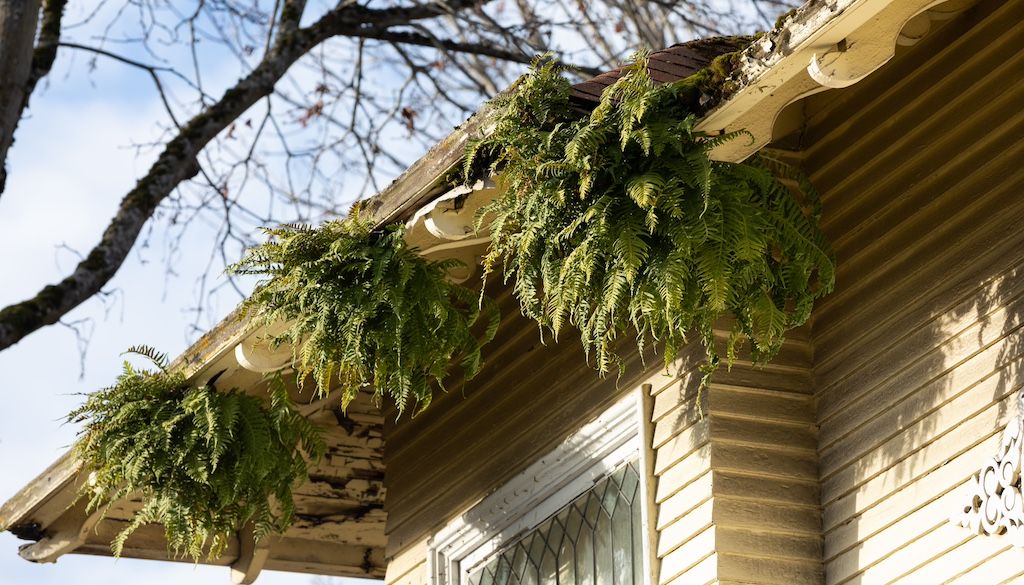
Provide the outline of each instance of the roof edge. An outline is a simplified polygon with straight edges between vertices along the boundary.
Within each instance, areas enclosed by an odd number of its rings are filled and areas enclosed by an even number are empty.
[[[780,25],[754,42],[740,54],[738,67],[730,78],[735,87],[731,94],[706,114],[697,129],[713,134],[741,131],[750,135],[751,141],[733,140],[721,145],[712,152],[712,157],[718,160],[738,162],[745,159],[772,141],[776,121],[783,109],[801,99],[828,89],[848,87],[862,80],[888,62],[895,54],[897,45],[913,45],[927,33],[931,22],[948,19],[974,4],[976,0],[811,0],[787,16]]]
[[[32,513],[49,500],[58,492],[73,484],[76,476],[81,468],[81,462],[74,454],[73,450],[68,450],[53,463],[25,486],[0,507],[0,531],[9,531],[18,532],[18,527],[29,521]]]

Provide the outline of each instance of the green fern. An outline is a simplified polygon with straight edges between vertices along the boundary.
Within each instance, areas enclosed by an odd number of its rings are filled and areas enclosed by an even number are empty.
[[[501,174],[508,192],[482,210],[478,223],[490,222],[492,245],[484,260],[485,275],[500,271],[512,283],[524,313],[556,336],[568,325],[579,331],[585,348],[602,374],[623,364],[614,348],[617,338],[632,327],[640,349],[661,342],[667,367],[693,334],[704,343],[710,370],[720,362],[714,343],[714,323],[727,314],[735,318],[725,357],[731,360],[739,344],[749,339],[755,361],[766,361],[779,350],[786,331],[807,321],[813,302],[833,289],[834,257],[818,226],[820,210],[814,190],[800,174],[778,161],[760,157],[742,165],[712,161],[708,151],[726,141],[745,137],[743,132],[711,138],[693,130],[703,99],[728,90],[725,72],[733,57],[725,55],[699,74],[674,83],[656,85],[648,75],[646,56],[641,54],[607,90],[589,117],[581,119],[570,104],[570,86],[552,60],[540,60],[499,105],[502,112],[492,134],[468,147],[465,180],[481,172]]]
[[[418,411],[429,405],[435,387],[440,387],[453,360],[460,358],[467,379],[480,371],[480,347],[494,337],[499,315],[490,302],[479,303],[475,293],[445,278],[454,261],[427,261],[405,243],[401,225],[376,230],[356,216],[327,223],[315,229],[285,227],[267,230],[271,240],[249,251],[244,259],[232,268],[237,272],[268,277],[242,305],[267,323],[291,322],[290,328],[274,341],[296,347],[300,380],[310,374],[321,394],[326,394],[336,379],[345,407],[362,388],[372,387],[378,396],[393,399],[400,413],[410,407]],[[474,327],[482,316],[487,323],[482,327]]]
[[[89,509],[98,509],[133,495],[142,498],[142,507],[112,542],[113,553],[119,557],[129,536],[141,526],[152,523],[163,524],[169,550],[177,556],[187,556],[197,561],[205,554],[209,560],[220,556],[239,529],[248,522],[254,523],[257,538],[284,531],[291,524],[294,511],[292,488],[307,476],[307,457],[315,461],[325,453],[319,429],[294,409],[280,378],[270,378],[270,403],[235,390],[220,393],[210,386],[190,386],[182,373],[166,369],[166,356],[142,345],[130,351],[146,356],[159,368],[155,371],[137,370],[128,363],[114,385],[89,395],[83,405],[69,414],[67,420],[85,425],[74,448],[90,477],[81,494],[89,499]]]

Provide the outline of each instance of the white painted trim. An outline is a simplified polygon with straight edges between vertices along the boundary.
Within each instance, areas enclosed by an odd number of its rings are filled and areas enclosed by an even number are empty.
[[[585,425],[560,445],[437,532],[429,542],[427,555],[429,583],[433,585],[463,585],[462,578],[473,568],[519,536],[534,528],[585,492],[624,462],[643,455],[641,447],[641,411],[638,392],[632,392],[593,421]],[[643,497],[638,497],[642,510],[642,529],[646,532],[649,520]],[[639,494],[645,493],[647,483],[642,463],[637,467],[640,477]],[[650,552],[644,542],[644,576],[649,575]]]
[[[1004,429],[995,455],[986,459],[978,472],[964,486],[960,502],[950,518],[951,522],[983,536],[1006,536],[1014,546],[1024,546],[1024,494],[1021,489],[1022,461],[1024,454],[1024,390],[1018,390],[1016,397],[1017,413]]]
[[[284,343],[274,348],[273,343],[274,338],[281,335],[292,325],[294,321],[281,321],[269,326],[265,326],[254,330],[237,344],[234,349],[234,357],[239,366],[250,371],[264,374],[284,369],[292,364],[295,356],[292,345]]]
[[[659,582],[661,561],[656,554],[658,543],[658,530],[656,529],[659,506],[656,501],[657,475],[655,471],[656,453],[654,446],[655,425],[654,420],[655,398],[652,393],[652,384],[646,383],[640,386],[637,395],[638,407],[636,412],[639,438],[641,445],[639,452],[639,467],[641,503],[641,527],[644,535],[643,574],[646,580],[646,585],[652,585]]]
[[[405,224],[411,232],[415,226],[422,225],[433,239],[440,242],[465,240],[476,234],[475,226],[476,216],[479,209],[500,195],[501,191],[493,178],[478,181],[471,186],[458,186],[421,207]]]
[[[922,27],[922,14],[929,20],[943,20],[970,5],[974,0],[812,0],[799,9],[779,31],[763,36],[741,54],[741,68],[732,75],[740,89],[706,115],[697,125],[698,130],[711,134],[744,130],[753,140],[738,139],[726,142],[713,150],[710,155],[717,160],[737,162],[745,159],[771,142],[777,118],[788,105],[821,91],[850,86],[865,78],[889,61],[895,54],[897,45],[917,41],[931,27]],[[909,23],[908,35],[902,34]]]

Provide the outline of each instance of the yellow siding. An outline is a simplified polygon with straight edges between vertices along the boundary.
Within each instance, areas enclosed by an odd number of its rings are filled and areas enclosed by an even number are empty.
[[[681,362],[679,378],[652,384],[654,437],[654,472],[658,478],[655,488],[657,544],[655,553],[660,560],[659,583],[704,583],[717,578],[717,561],[714,556],[717,538],[714,525],[713,475],[711,469],[711,417],[701,418],[699,410],[707,414],[708,394],[701,395],[701,409],[695,408],[701,375],[697,367],[698,355]]]
[[[385,581],[388,585],[422,585],[428,583],[427,566],[427,539],[425,538],[420,541],[408,547],[399,554],[388,560]]]
[[[699,349],[679,360],[679,376],[663,376],[653,356],[647,369],[630,353],[626,377],[603,380],[583,365],[581,347],[571,336],[542,344],[535,326],[521,317],[506,290],[501,297],[505,320],[480,376],[464,386],[456,379],[426,414],[387,427],[388,584],[426,584],[426,543],[431,534],[519,472],[620,396],[646,382],[651,384],[659,585],[758,583],[785,584],[1007,582],[1024,578],[1024,553],[999,539],[978,537],[947,523],[960,498],[958,489],[992,453],[1003,426],[1015,414],[1011,396],[1020,385],[1024,315],[1024,140],[1024,26],[1024,0],[982,2],[912,48],[902,49],[892,64],[853,88],[818,95],[798,106],[808,122],[798,135],[779,142],[804,148],[798,157],[825,197],[825,228],[836,247],[839,263],[838,289],[815,310],[813,328],[793,333],[776,362],[761,369],[742,361],[729,371],[721,370],[697,400]]]
[[[701,396],[701,408],[697,408],[700,350],[680,359],[677,376],[667,376],[657,367],[628,378],[630,382],[603,381],[583,366],[578,345],[538,347],[532,360],[485,377],[482,390],[467,386],[465,391],[453,391],[421,416],[401,424],[389,434],[387,475],[389,550],[388,583],[415,585],[426,582],[426,539],[437,529],[551,449],[613,399],[645,382],[652,384],[654,399],[653,427],[657,542],[656,553],[661,560],[660,583],[706,583],[725,575],[762,583],[810,584],[820,582],[820,514],[818,506],[816,438],[810,367],[810,347],[803,332],[797,332],[787,343],[775,364],[759,369],[741,360],[730,370],[721,370]],[[539,399],[567,405],[555,409],[533,402]],[[536,331],[527,323],[525,332],[536,343]],[[544,370],[554,362],[557,374]],[[506,333],[513,338],[522,333],[514,330]],[[580,382],[559,382],[559,376]],[[520,319],[510,318],[512,330]]]
[[[640,372],[638,356],[633,355],[629,361],[631,376],[624,377],[617,386],[615,376],[602,379],[586,366],[578,339],[541,340],[535,323],[520,316],[518,306],[506,290],[499,299],[504,317],[498,338],[490,345],[483,371],[470,382],[450,381],[447,394],[437,397],[429,410],[411,419],[407,417],[395,424],[393,413],[387,417],[386,470],[389,558],[413,546],[557,445],[621,394],[634,387]]]
[[[661,561],[659,583],[706,583],[728,574],[735,579],[762,575],[761,583],[811,584],[820,581],[820,538],[813,400],[811,393],[810,348],[805,332],[797,332],[787,343],[775,364],[757,369],[742,359],[731,369],[717,373],[710,388],[699,394],[701,349],[696,347],[679,361],[676,375],[665,375],[657,360],[644,371],[636,354],[630,354],[631,374],[619,382],[603,380],[584,366],[578,343],[540,345],[535,327],[517,316],[508,297],[503,298],[508,320],[487,370],[463,389],[453,390],[423,415],[389,430],[387,470],[389,551],[388,583],[415,585],[427,582],[425,540],[436,530],[552,448],[617,397],[648,382],[654,395],[653,432],[657,540],[656,553]],[[530,344],[529,349],[514,348],[518,343]]]
[[[1024,1],[983,2],[907,51],[877,74],[850,89],[814,97],[805,104],[804,164],[824,196],[826,230],[835,244],[839,265],[837,291],[816,308],[813,329],[826,583],[942,583],[959,578],[962,583],[995,583],[1024,575],[1024,553],[1000,539],[976,536],[947,522],[962,497],[959,488],[994,452],[998,435],[1015,412],[1012,395],[1020,386],[1024,285],[1024,73]]]

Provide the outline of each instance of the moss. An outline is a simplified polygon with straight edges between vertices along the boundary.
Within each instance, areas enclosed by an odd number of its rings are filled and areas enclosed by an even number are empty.
[[[698,115],[702,115],[733,93],[739,88],[733,76],[741,64],[741,57],[746,45],[741,49],[720,55],[712,60],[709,65],[692,75],[674,83],[679,99],[683,101],[691,113]]]
[[[66,4],[66,0],[47,0],[43,6],[41,24],[39,35],[40,42],[33,53],[32,60],[32,68],[38,75],[42,75],[49,70],[55,59],[58,47],[57,43],[60,36],[60,28],[64,9]]]
[[[32,329],[39,320],[39,312],[34,298],[14,305],[12,305],[0,310],[0,323],[10,327],[14,330],[13,338],[19,339]]]
[[[230,109],[238,105],[244,101],[249,89],[240,83],[225,91],[218,105],[223,109]],[[194,119],[198,122],[203,115],[201,114]],[[209,109],[206,113],[210,113]]]
[[[7,307],[0,311],[0,322],[14,329],[14,342],[43,325],[49,324],[56,321],[47,319],[47,314],[62,306],[67,292],[59,285],[50,285],[43,288],[35,297]]]
[[[106,268],[108,263],[107,261],[106,254],[98,247],[91,251],[89,255],[80,263],[80,267],[93,272],[98,272]]]
[[[280,15],[280,22],[297,22],[301,17],[301,10],[294,4],[289,2],[285,2]]]
[[[794,16],[798,12],[798,8],[794,8],[780,15],[775,22],[771,33],[777,32],[781,30],[789,19]]]
[[[155,181],[155,177],[161,175],[166,164],[159,160],[152,168],[149,174],[139,179],[135,187],[125,195],[121,205],[122,210],[126,208],[145,209],[148,205],[150,190]]]

